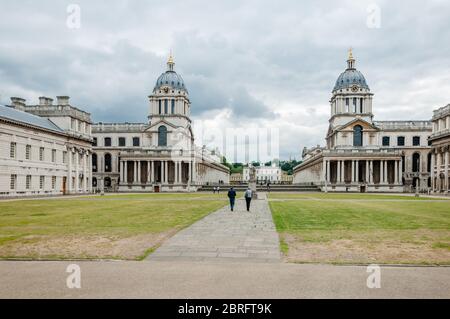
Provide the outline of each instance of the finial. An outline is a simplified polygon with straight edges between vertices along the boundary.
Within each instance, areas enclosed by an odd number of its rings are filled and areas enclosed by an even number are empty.
[[[167,62],[168,68],[171,71],[173,71],[174,65],[175,64],[174,61],[172,52],[172,48],[170,51],[170,54]]]
[[[348,51],[348,59],[347,61],[348,67],[346,68],[350,69],[354,69],[355,67],[355,60],[352,53],[352,47],[350,47]]]

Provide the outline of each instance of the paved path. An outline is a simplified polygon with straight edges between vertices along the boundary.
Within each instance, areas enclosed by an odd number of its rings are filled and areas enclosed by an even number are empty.
[[[241,199],[236,201],[235,212],[231,212],[228,206],[221,209],[209,215],[173,236],[147,258],[150,260],[160,260],[177,262],[182,261],[252,262],[280,262],[279,238],[275,228],[265,195],[261,193],[263,199],[252,200],[251,211],[247,212],[245,208],[245,202]]]
[[[365,266],[345,266],[275,263],[249,263],[181,262],[176,263],[162,261],[144,262],[126,262],[122,261],[112,262],[28,262],[0,261],[0,298],[417,298],[450,298],[450,267],[381,267],[381,288],[369,289],[366,284],[369,274]],[[66,280],[69,275],[66,271],[67,266],[72,263],[79,264],[81,271],[81,289],[67,289]]]

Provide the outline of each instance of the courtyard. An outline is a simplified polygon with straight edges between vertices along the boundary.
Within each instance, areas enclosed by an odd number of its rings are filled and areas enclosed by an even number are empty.
[[[238,211],[230,214],[227,204],[226,191],[219,194],[204,193],[116,194],[101,196],[87,196],[41,199],[9,200],[0,202],[0,259],[60,260],[71,259],[97,259],[142,260],[152,256],[167,258],[180,255],[195,260],[208,256],[247,257],[239,260],[270,260],[267,256],[275,257],[280,250],[283,262],[301,263],[362,264],[374,263],[387,264],[450,265],[450,200],[445,198],[402,195],[377,194],[272,193],[254,203],[252,212],[246,212],[242,202],[238,200]],[[154,252],[165,243],[169,246]],[[270,213],[275,225],[272,230]]]

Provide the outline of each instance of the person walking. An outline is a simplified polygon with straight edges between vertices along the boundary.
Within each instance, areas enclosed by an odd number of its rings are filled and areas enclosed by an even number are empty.
[[[236,192],[233,187],[231,187],[228,192],[228,199],[229,197],[231,211],[235,210],[234,209],[236,194]]]
[[[220,186],[217,186],[217,193],[220,194]]]
[[[270,181],[267,181],[267,191],[270,192]]]
[[[247,211],[250,211],[250,205],[252,198],[253,193],[251,189],[250,188],[246,188],[248,189],[246,190],[244,196],[245,198]]]

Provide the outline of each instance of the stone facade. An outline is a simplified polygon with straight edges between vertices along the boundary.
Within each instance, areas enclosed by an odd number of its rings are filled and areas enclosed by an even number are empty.
[[[431,158],[431,177],[432,191],[436,193],[443,193],[448,194],[450,191],[450,179],[449,175],[450,167],[449,157],[450,151],[450,104],[434,111],[432,119],[433,125],[433,132],[429,139],[432,147]]]
[[[221,155],[195,145],[190,116],[191,106],[189,95],[182,78],[174,70],[174,62],[170,56],[167,66],[167,71],[158,78],[155,86],[149,98],[149,114],[147,123],[98,123],[93,125],[94,147],[93,165],[94,177],[94,186],[97,190],[128,192],[196,191],[201,185],[220,183],[229,183],[229,170],[227,166],[221,164]]]
[[[0,106],[0,197],[74,194],[80,194],[89,193],[92,188],[91,158],[92,150],[91,123],[90,114],[70,105],[68,97],[62,96],[57,98],[57,103],[53,105],[53,98],[41,97],[38,105],[27,105],[24,99],[13,97],[11,106]]]
[[[274,164],[271,166],[261,166],[255,167],[256,179],[258,183],[262,182],[266,182],[270,181],[270,183],[277,184],[281,182],[281,177],[282,175],[281,168]],[[250,179],[250,170],[248,167],[244,167],[243,170],[243,181],[247,183]]]
[[[294,168],[294,184],[313,184],[318,186],[324,191],[385,192],[400,192],[417,190],[424,192],[431,186],[430,171],[431,149],[427,142],[432,130],[431,121],[374,121],[372,109],[373,96],[362,73],[356,70],[355,61],[350,50],[347,68],[339,77],[333,90],[330,102],[331,115],[327,134],[325,147],[317,146],[303,151],[303,162]]]

